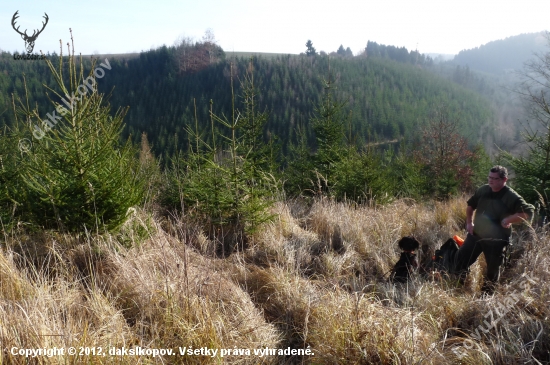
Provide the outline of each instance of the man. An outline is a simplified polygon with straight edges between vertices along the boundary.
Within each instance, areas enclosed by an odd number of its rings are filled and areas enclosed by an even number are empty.
[[[481,186],[467,202],[466,217],[466,229],[468,233],[465,241],[457,253],[455,270],[463,281],[470,267],[483,251],[487,265],[486,280],[483,287],[484,292],[492,292],[500,274],[500,267],[504,261],[505,254],[512,232],[511,225],[524,222],[530,222],[534,212],[534,207],[526,202],[519,194],[506,185],[508,178],[507,168],[498,165],[491,168],[488,178],[488,184]],[[475,211],[475,220],[472,219]]]

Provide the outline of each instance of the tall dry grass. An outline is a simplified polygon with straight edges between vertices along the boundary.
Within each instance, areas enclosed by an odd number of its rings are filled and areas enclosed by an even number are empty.
[[[140,210],[117,236],[90,234],[77,237],[48,232],[30,235],[21,231],[5,237],[0,256],[0,322],[1,362],[19,364],[141,363],[320,364],[486,364],[550,363],[549,319],[550,238],[545,230],[516,235],[512,266],[506,269],[494,296],[483,296],[480,292],[484,262],[482,258],[473,266],[467,285],[461,286],[451,281],[416,277],[407,285],[392,286],[387,280],[389,272],[399,256],[397,241],[404,235],[414,235],[424,244],[420,260],[429,260],[434,249],[452,235],[461,234],[465,215],[465,198],[457,198],[447,202],[418,203],[412,200],[402,200],[383,207],[365,207],[322,199],[307,204],[301,201],[278,202],[273,209],[276,219],[248,240],[248,248],[223,259],[215,257],[215,247],[194,223],[183,217],[162,219]],[[177,353],[173,356],[66,356],[26,358],[11,354],[11,348],[47,348],[68,346],[170,348]],[[314,355],[279,355],[179,356],[178,347],[230,349],[309,349]],[[510,298],[517,299],[490,329],[483,323]]]

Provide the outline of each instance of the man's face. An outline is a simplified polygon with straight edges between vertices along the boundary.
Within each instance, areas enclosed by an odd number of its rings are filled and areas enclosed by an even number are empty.
[[[499,174],[500,173],[494,172],[496,173],[490,172],[488,178],[488,183],[494,193],[502,189],[506,183],[507,179],[508,178],[501,178]]]

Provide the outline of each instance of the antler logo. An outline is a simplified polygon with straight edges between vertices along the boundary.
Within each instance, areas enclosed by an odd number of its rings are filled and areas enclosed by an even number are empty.
[[[36,40],[39,34],[43,31],[47,24],[49,19],[47,14],[45,12],[45,22],[43,22],[43,26],[41,30],[35,30],[31,36],[27,35],[27,30],[23,33],[19,31],[19,25],[16,29],[16,23],[15,25],[16,20],[19,16],[18,15],[18,11],[16,11],[12,18],[12,26],[17,33],[19,33],[25,42],[25,46],[28,54],[32,53],[34,46]]]

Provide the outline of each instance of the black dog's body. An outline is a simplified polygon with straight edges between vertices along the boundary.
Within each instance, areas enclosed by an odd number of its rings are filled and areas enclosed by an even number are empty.
[[[400,258],[393,268],[391,278],[392,282],[404,283],[408,281],[413,273],[417,271],[419,267],[418,261],[415,253],[413,252],[420,247],[420,243],[412,236],[408,236],[401,239],[398,244],[403,251],[401,254]]]
[[[392,274],[390,280],[395,283],[404,283],[410,280],[412,274],[420,271],[421,274],[425,275],[438,273],[439,277],[442,274],[448,275],[455,274],[456,267],[456,258],[459,246],[453,238],[449,238],[439,249],[435,250],[435,253],[429,262],[425,262],[420,267],[416,254],[413,252],[418,249],[421,244],[413,237],[408,236],[401,239],[398,244],[403,251],[399,259],[392,270]],[[428,252],[427,246],[423,246],[424,253]]]
[[[459,249],[459,246],[453,238],[449,238],[441,247],[441,248],[435,251],[435,254],[428,270],[432,271],[436,271],[448,274],[454,273],[456,264],[456,256]]]

